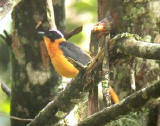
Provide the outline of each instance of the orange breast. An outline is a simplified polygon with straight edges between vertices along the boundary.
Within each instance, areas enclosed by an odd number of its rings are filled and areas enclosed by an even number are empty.
[[[51,59],[53,65],[56,71],[61,75],[66,77],[71,78],[75,77],[79,72],[78,69],[75,68],[74,65],[73,65],[67,60],[63,54],[63,53],[59,47],[59,43],[60,43],[66,39],[62,40],[59,40],[55,42],[51,43],[49,39],[45,37],[45,39],[44,37],[45,43],[47,47],[48,53]]]

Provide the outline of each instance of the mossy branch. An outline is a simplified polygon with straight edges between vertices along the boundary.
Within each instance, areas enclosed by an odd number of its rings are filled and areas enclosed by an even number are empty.
[[[155,43],[147,42],[140,41],[135,39],[134,35],[127,33],[126,33],[125,37],[122,33],[122,35],[118,35],[110,41],[110,52],[112,53],[116,51],[116,53],[120,53],[126,55],[132,56],[139,57],[147,59],[151,59],[160,60],[160,44]]]
[[[137,111],[145,105],[152,99],[154,98],[158,98],[160,95],[160,82],[159,82],[155,84],[153,84],[136,92],[132,94],[123,100],[118,104],[113,105],[110,107],[108,107],[99,112],[96,113],[86,119],[78,124],[78,126],[100,126],[105,124],[113,120],[121,118],[119,117],[133,111]]]
[[[75,104],[79,103],[80,99],[84,96],[84,93],[82,93],[84,90],[84,85],[88,85],[87,86],[93,81],[93,78],[95,78],[96,74],[94,74],[94,77],[90,75],[92,74],[89,73],[93,73],[94,70],[97,69],[98,66],[102,59],[102,55],[104,50],[101,51],[96,57],[92,64],[89,65],[86,69],[87,70],[82,70],[78,76],[69,83],[64,91],[46,106],[35,118],[32,122],[27,125],[28,126],[32,126],[43,125],[43,126],[56,123],[61,119],[63,118],[74,108]],[[85,91],[88,91],[89,89],[87,87]]]
[[[84,70],[82,70],[78,76],[70,82],[65,90],[57,97],[52,101],[36,116],[34,120],[27,125],[28,126],[34,126],[41,125],[45,126],[45,125],[57,123],[60,119],[64,118],[73,108],[75,104],[79,102],[81,97],[83,97],[83,92],[85,88],[85,91],[87,91],[91,88],[88,88],[95,85],[90,85],[96,76],[98,71],[94,71],[99,65],[102,61],[104,56],[104,49],[102,49],[93,60],[91,64]],[[98,118],[99,123],[102,117],[104,124],[106,122],[114,119],[119,115],[123,115],[139,107],[141,107],[152,97],[156,97],[160,96],[160,91],[159,93],[160,86],[159,82],[158,83],[140,91],[139,91],[127,98],[127,100],[123,101],[119,104],[112,107],[111,108],[113,109],[106,109],[102,111],[97,113],[94,118]],[[111,40],[109,46],[109,51],[110,54],[114,52],[114,55],[109,55],[112,60],[115,54],[116,56],[118,52],[126,55],[131,55],[140,57],[144,58],[155,59],[159,59],[160,44],[148,43],[138,41],[135,39],[124,36],[122,37],[117,37]],[[86,120],[86,122],[83,122],[78,125],[84,125],[87,123],[91,123],[93,122],[89,119],[93,120],[91,116],[90,118]],[[103,115],[104,113],[109,114],[111,114],[109,119],[106,117],[104,120]],[[97,124],[94,120],[92,126],[93,125]],[[99,114],[101,118],[97,117],[98,113]],[[121,108],[124,111],[120,111]],[[118,115],[116,115],[117,111]],[[138,103],[136,102],[139,101]]]

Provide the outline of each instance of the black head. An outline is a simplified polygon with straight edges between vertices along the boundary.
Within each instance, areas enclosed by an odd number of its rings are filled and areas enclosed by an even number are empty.
[[[51,30],[47,31],[39,31],[38,33],[49,38],[52,42],[53,41],[57,39],[59,39],[63,37],[64,37],[62,33],[58,30]]]

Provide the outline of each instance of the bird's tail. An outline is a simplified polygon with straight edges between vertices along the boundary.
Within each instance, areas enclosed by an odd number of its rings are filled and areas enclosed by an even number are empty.
[[[110,91],[109,91],[111,98],[115,104],[119,103],[119,101],[120,101],[118,96],[112,87],[110,87]]]

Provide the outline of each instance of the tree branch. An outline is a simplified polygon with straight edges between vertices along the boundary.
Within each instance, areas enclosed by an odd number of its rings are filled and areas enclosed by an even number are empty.
[[[149,102],[151,98],[156,98],[160,96],[160,82],[157,83],[152,85],[151,85],[136,92],[129,96],[125,99],[123,100],[118,104],[113,105],[110,107],[108,107],[101,111],[96,113],[89,117],[85,120],[79,123],[78,126],[100,126],[105,124],[113,120],[121,118],[119,117],[123,115],[124,115],[132,111],[137,111],[141,108],[147,103]]]
[[[12,43],[12,36],[8,34],[9,33],[5,30],[3,31],[4,35],[0,34],[0,38],[2,38],[10,48],[11,45]]]
[[[28,126],[33,126],[42,125],[44,126],[48,124],[52,124],[56,123],[61,119],[65,117],[74,107],[75,104],[79,103],[80,99],[82,98],[84,94],[81,92],[85,90],[84,89],[83,84],[87,85],[85,89],[86,89],[87,92],[89,89],[90,83],[92,82],[96,75],[96,71],[94,74],[95,75],[91,75],[96,68],[97,70],[98,65],[99,65],[103,58],[103,54],[104,50],[102,49],[100,53],[98,53],[98,54],[93,61],[86,69],[87,70],[82,70],[78,76],[69,83],[63,92],[52,101],[49,103],[47,105],[35,118],[32,122],[27,125]],[[60,115],[62,115],[60,118],[59,114],[60,113],[61,113]]]
[[[0,116],[4,116],[9,118],[12,119],[19,121],[28,122],[32,121],[34,119],[23,118],[14,116],[10,116],[3,113],[0,113]]]
[[[11,89],[7,87],[7,85],[5,83],[1,82],[1,87],[4,93],[9,97],[10,97],[11,93]]]
[[[123,33],[121,38],[121,35],[118,35],[110,41],[110,52],[113,52],[112,48],[113,50],[114,48],[114,53],[116,49],[116,52],[119,52],[126,55],[130,55],[132,56],[139,57],[147,59],[151,59],[160,60],[160,44],[148,42],[139,41],[137,40],[133,37],[127,37],[128,35],[132,35],[131,36],[133,35],[131,34],[126,33],[128,34],[127,36],[123,36]]]
[[[66,39],[68,39],[75,35],[76,34],[77,34],[82,31],[82,26],[80,26],[76,28],[70,32],[65,34],[66,35],[64,35]]]
[[[85,91],[89,91],[90,87],[91,87],[95,86],[90,84],[94,81],[94,77],[95,79],[99,71],[96,70],[99,66],[103,59],[104,55],[104,49],[101,49],[101,50],[85,70],[82,70],[78,76],[70,82],[65,90],[45,107],[35,118],[32,122],[27,125],[28,126],[35,126],[42,125],[44,126],[49,124],[53,124],[57,123],[60,119],[64,118],[74,107],[74,105],[78,103],[80,99],[83,95],[82,91],[87,90]],[[123,37],[117,37],[111,40],[109,44],[109,50],[110,58],[113,59],[115,55],[120,52],[120,53],[130,55],[146,58],[158,59],[160,58],[159,54],[160,48],[160,44],[148,43],[137,41],[135,39],[122,36]],[[156,97],[158,97],[160,92],[158,92],[157,91],[160,88],[159,85],[160,84],[149,87],[150,89],[155,91],[155,93],[152,92],[151,91],[150,93],[148,88],[144,89],[142,90],[136,95],[135,94],[130,96],[129,101],[128,99],[127,105],[131,105],[131,108],[137,107],[136,105],[140,106],[144,105],[146,101],[148,101],[151,96],[155,97],[155,95],[156,91],[157,92],[157,93]],[[108,110],[110,114],[117,110],[121,112],[119,109],[119,105],[123,104],[127,104],[126,103],[124,100],[122,103],[114,107],[113,112],[107,109]],[[147,93],[149,92],[150,95],[149,97],[148,94],[146,99],[142,97],[140,92],[142,92],[144,96],[143,90]],[[127,107],[123,111],[127,112],[131,111],[131,109]],[[134,101],[132,99],[140,100],[140,103],[137,103],[137,101],[132,102]],[[156,86],[158,88],[156,89],[155,88]],[[100,81],[102,80],[98,80],[96,81]]]
[[[94,79],[96,76],[98,71],[94,71],[99,65],[101,63],[104,56],[104,49],[102,49],[97,55],[93,61],[86,69],[86,71],[81,71],[79,75],[69,83],[66,89],[57,97],[46,106],[35,118],[28,126],[36,126],[41,125],[45,126],[47,124],[52,124],[56,123],[61,119],[64,117],[73,109],[74,105],[78,103],[80,99],[83,95],[82,91],[84,91],[83,88],[84,90],[83,83],[87,92],[90,88],[89,87],[94,85],[90,85],[90,84]],[[159,59],[160,55],[159,57],[157,54],[160,50],[160,44],[148,43],[137,41],[134,39],[127,39],[122,38],[113,40],[110,43],[110,51],[114,51],[112,50],[116,48],[115,47],[121,51],[121,53],[142,57],[155,59]],[[136,104],[140,106],[143,105],[146,100],[142,98],[141,93],[139,95],[139,92],[136,96],[136,97],[140,97],[140,98],[142,102],[138,103],[137,102],[137,100],[134,96],[135,96],[135,94],[130,97],[134,97],[134,99],[136,99],[136,103],[135,103],[131,100],[131,102],[129,99],[129,103],[127,102],[127,105],[132,103],[134,106],[131,108],[136,107],[136,105]],[[152,91],[149,95],[152,95],[147,97],[147,101],[148,101],[150,97],[155,95]],[[157,90],[153,88],[156,87],[159,89],[159,86],[158,88],[156,84],[154,87],[152,85],[150,88],[155,90],[155,94]],[[124,109],[128,112],[132,109],[129,108]],[[59,117],[59,113],[64,116]],[[144,48],[142,47],[145,46],[146,50],[140,48]],[[147,87],[146,91],[148,92],[149,89]],[[119,109],[112,109],[114,110],[118,110],[119,112]],[[126,102],[122,102],[123,104],[126,103]],[[131,48],[136,48],[135,50]],[[109,56],[112,58],[112,55]],[[156,52],[155,51],[151,50],[156,50]],[[153,55],[152,56],[152,57],[149,56]],[[143,91],[144,90],[140,91],[143,92]],[[146,52],[149,51],[151,52]],[[143,53],[142,55],[140,54]]]
[[[61,118],[62,117],[58,117],[58,113],[63,113],[64,117],[70,110],[72,110],[74,106],[77,102],[77,101],[82,95],[82,79],[82,74],[80,74],[69,84],[68,84],[67,88],[57,97],[52,101],[44,108],[43,109],[35,118],[31,123],[26,126],[36,126],[41,125],[45,126],[47,124],[52,124],[58,122]]]
[[[49,103],[47,105],[35,118],[35,119],[31,122],[26,126],[33,126],[42,125],[44,126],[48,124],[52,124],[56,123],[61,119],[63,118],[73,109],[74,105],[78,103],[80,98],[83,97],[83,93],[81,92],[85,89],[84,88],[89,90],[90,83],[92,82],[96,75],[96,72],[92,75],[91,74],[98,66],[102,60],[103,59],[103,55],[104,49],[102,49],[97,55],[94,59],[92,63],[85,69],[87,70],[82,70],[78,76],[70,82],[64,91],[52,101]],[[59,113],[63,113],[63,117],[59,117]],[[107,18],[103,21],[106,21],[107,23]],[[85,84],[84,86],[82,85]],[[91,76],[89,76],[90,74]],[[96,33],[96,30],[95,31]]]

